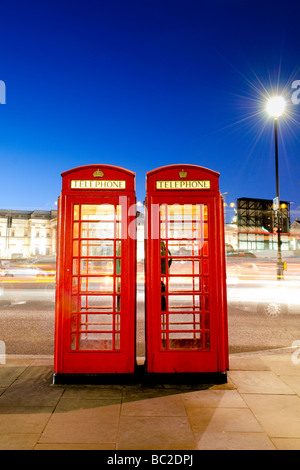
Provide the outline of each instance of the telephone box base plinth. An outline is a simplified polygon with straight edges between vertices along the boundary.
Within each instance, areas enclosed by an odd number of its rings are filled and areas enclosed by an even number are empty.
[[[53,378],[53,385],[60,385],[81,384],[102,385],[130,385],[134,384],[147,385],[162,385],[193,386],[209,384],[222,384],[227,383],[227,372],[197,373],[147,373],[143,366],[137,366],[136,372],[128,374],[58,374],[54,373]]]
[[[128,385],[136,383],[136,375],[131,373],[125,374],[120,373],[116,374],[56,374],[56,372],[53,376],[53,384],[56,385],[87,384],[92,385]]]

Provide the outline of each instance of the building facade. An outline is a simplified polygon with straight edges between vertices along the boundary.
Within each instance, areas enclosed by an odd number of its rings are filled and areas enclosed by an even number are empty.
[[[277,234],[278,226],[281,234],[282,250],[289,250],[290,238],[289,239],[290,225],[290,202],[281,201],[280,208],[280,219],[278,224],[276,212],[273,206],[273,200],[242,198],[237,199],[237,219],[238,241],[238,248],[242,250],[277,250],[277,245],[278,241]]]
[[[46,211],[40,210],[29,211],[0,209],[0,259],[7,259],[29,258],[34,256],[55,255],[56,251],[57,210]]]

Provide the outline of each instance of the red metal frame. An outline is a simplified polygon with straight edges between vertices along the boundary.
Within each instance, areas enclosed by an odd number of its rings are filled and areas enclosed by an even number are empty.
[[[136,203],[135,194],[135,174],[122,168],[106,165],[91,165],[73,169],[63,173],[62,190],[58,206],[58,231],[55,348],[55,374],[96,374],[133,373],[135,369],[135,338],[136,238],[128,236],[128,227],[135,223],[135,215],[130,215],[129,208]]]
[[[153,170],[147,174],[146,265],[146,367],[148,373],[160,373],[225,372],[228,368],[227,310],[223,208],[218,183],[219,174],[210,170],[192,165],[173,165]],[[198,185],[203,185],[205,189],[193,189]],[[176,188],[183,186],[185,189],[168,189],[172,186]]]

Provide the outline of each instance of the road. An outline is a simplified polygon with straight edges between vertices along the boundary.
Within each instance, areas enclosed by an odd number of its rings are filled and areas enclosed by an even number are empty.
[[[6,344],[6,354],[44,355],[53,355],[54,347],[54,330],[55,314],[54,293],[43,289],[29,292],[18,291],[16,296],[12,291],[10,301],[0,301],[0,340]],[[228,307],[229,349],[230,353],[292,347],[293,341],[300,340],[300,309],[291,313],[285,311],[275,315],[271,315],[258,309],[255,302],[247,303],[232,301],[229,297]],[[138,296],[137,334],[137,356],[144,356],[144,310],[143,293],[139,291]]]
[[[288,269],[285,273],[285,278],[283,282],[276,282],[276,259],[256,258],[243,259],[227,257],[228,322],[229,334],[229,351],[232,353],[291,347],[294,341],[300,341],[300,258],[292,258],[288,260]],[[3,278],[0,287],[0,346],[5,344],[7,354],[44,355],[54,354],[55,294],[54,283],[45,285],[43,278],[33,286],[27,282],[23,284],[13,283],[7,283],[8,278]],[[144,356],[145,350],[144,339],[145,335],[144,324],[145,311],[143,287],[143,269],[141,265],[138,274],[137,305],[137,356]]]

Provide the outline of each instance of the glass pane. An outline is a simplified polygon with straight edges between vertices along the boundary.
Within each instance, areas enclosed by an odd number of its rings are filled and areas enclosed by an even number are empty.
[[[203,238],[202,224],[197,222],[189,222],[184,221],[180,222],[170,222],[168,225],[168,238],[173,239],[199,239]]]
[[[84,205],[81,205],[81,219],[84,220],[111,220],[111,221],[115,220],[115,206],[113,205],[108,204],[92,205],[93,204],[86,205],[82,204]]]
[[[80,296],[81,302],[81,306],[80,311],[87,310],[100,310],[109,312],[113,310],[113,297],[112,295],[108,296],[82,295]]]
[[[79,255],[79,251],[78,249],[79,243],[78,241],[74,241],[73,244],[73,256],[77,256]]]
[[[201,245],[199,241],[197,240],[193,241],[185,240],[184,241],[180,240],[169,240],[168,243],[168,249],[171,255],[174,256],[196,256],[200,254]]]
[[[189,274],[199,274],[200,270],[200,262],[199,260],[187,259],[174,259],[174,257],[171,261],[171,265],[169,270],[170,274],[182,274],[180,275]]]
[[[83,222],[81,225],[81,238],[114,238],[114,226],[115,226],[114,222]]]
[[[78,274],[78,259],[73,259],[73,268],[72,272],[74,275]]]
[[[169,329],[172,330],[200,330],[201,326],[200,325],[200,315],[198,314],[170,314],[169,317]]]
[[[79,236],[79,223],[77,222],[73,224],[73,238],[78,238]]]
[[[73,219],[75,220],[79,220],[79,205],[74,205],[73,214]]]
[[[169,281],[168,288],[169,292],[194,291],[199,291],[199,277],[169,277]]]
[[[111,277],[105,276],[107,277],[84,277],[80,278],[80,291],[83,292],[104,292],[113,293],[113,278]]]
[[[80,274],[83,275],[106,275],[113,274],[113,259],[81,259],[80,262]]]
[[[72,293],[75,294],[78,292],[78,279],[77,277],[73,277],[72,280]]]
[[[84,329],[87,331],[112,331],[113,325],[113,316],[112,314],[108,315],[98,314],[84,314],[80,316],[80,329]]]
[[[115,336],[115,349],[118,350],[120,349],[120,333],[116,333]]]
[[[182,294],[184,295],[170,295],[168,296],[169,306],[169,311],[180,310],[182,311],[187,310],[200,310],[200,299],[199,295],[186,295]]]
[[[113,346],[112,337],[113,339],[113,333],[81,333],[79,336],[78,350],[112,350]]]
[[[82,240],[81,243],[81,256],[114,256],[114,242],[109,240]]]
[[[203,349],[203,339],[202,334],[203,333],[199,332],[196,338],[194,333],[170,333],[169,338],[169,349]],[[181,336],[184,335],[184,337]]]

